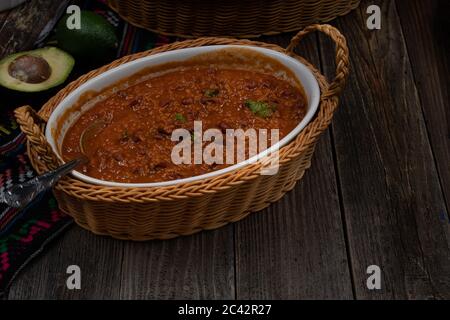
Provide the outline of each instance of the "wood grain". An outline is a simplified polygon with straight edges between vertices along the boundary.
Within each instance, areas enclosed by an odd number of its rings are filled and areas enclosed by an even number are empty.
[[[54,244],[46,249],[46,253],[40,256],[28,266],[27,270],[19,275],[10,288],[8,299],[119,299],[121,270],[125,242],[95,235],[77,226],[73,226],[60,238],[55,240]],[[69,290],[66,285],[66,281],[69,276],[66,272],[69,265],[78,265],[81,270],[81,290]]]
[[[234,275],[233,226],[229,225],[218,230],[204,232],[190,236],[178,238],[166,241],[154,241],[141,243],[133,242],[126,242],[124,249],[124,256],[122,265],[120,299],[235,299]]]
[[[335,24],[346,34],[351,50],[352,71],[347,91],[343,96],[343,107],[334,120],[332,128],[350,252],[356,297],[362,299],[407,299],[450,298],[450,232],[447,221],[440,220],[440,213],[446,211],[444,200],[429,142],[416,86],[413,79],[411,67],[394,1],[363,1],[359,10],[353,16],[340,19]],[[370,31],[365,28],[366,8],[369,4],[379,4],[382,9],[382,28],[378,31]],[[380,266],[382,271],[382,290],[368,290],[366,284],[367,277],[366,268],[373,264]],[[321,39],[323,61],[330,61],[332,49]],[[333,64],[324,63],[329,72]]]
[[[351,282],[344,239],[344,234],[339,205],[338,196],[328,131],[322,137],[316,148],[311,169],[305,175],[292,192],[264,211],[252,215],[243,221],[235,224],[236,274],[237,299],[349,299],[353,298]],[[313,37],[303,40],[300,53],[317,66],[320,66],[317,48],[317,38]],[[274,41],[285,47],[292,35],[266,39]]]
[[[398,12],[402,26],[402,31],[405,37],[411,64],[423,111],[443,190],[446,198],[447,210],[450,206],[450,76],[450,20],[448,16],[450,9],[450,1],[433,0],[427,1],[414,0],[412,1],[397,1]]]

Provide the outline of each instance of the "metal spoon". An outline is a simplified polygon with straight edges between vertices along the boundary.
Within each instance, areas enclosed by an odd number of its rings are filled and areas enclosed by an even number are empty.
[[[80,157],[64,164],[56,169],[39,176],[37,176],[23,183],[17,184],[10,188],[0,195],[0,202],[4,203],[11,207],[20,208],[24,207],[32,201],[40,193],[53,187],[58,180],[70,172],[79,165],[87,161],[86,157]]]
[[[85,129],[80,136],[80,150],[83,155],[62,165],[56,169],[39,176],[37,176],[23,183],[17,184],[0,194],[0,203],[4,203],[11,207],[20,208],[24,207],[32,201],[42,192],[51,188],[55,185],[57,181],[70,172],[79,165],[89,162],[86,156],[86,146],[88,142],[106,126],[107,122],[103,120],[97,120]]]
[[[101,119],[97,119],[96,121],[91,124],[82,132],[80,136],[80,140],[79,144],[80,150],[83,155],[87,155],[85,146],[87,146],[88,142],[92,140],[98,133],[104,129],[109,122],[105,120]]]

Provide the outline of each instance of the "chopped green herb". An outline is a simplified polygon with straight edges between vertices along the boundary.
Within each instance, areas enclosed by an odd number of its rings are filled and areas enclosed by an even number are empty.
[[[246,100],[245,102],[245,106],[249,108],[254,114],[262,118],[267,118],[271,116],[276,110],[276,105],[274,104],[270,104],[266,102],[260,101],[250,100]]]
[[[127,140],[129,138],[129,134],[127,129],[126,129],[122,132],[121,139],[123,140]]]
[[[215,97],[219,94],[219,89],[206,89],[204,92],[204,94],[205,96],[210,98]]]
[[[182,122],[186,122],[186,119],[182,114],[178,113],[176,114],[175,115],[175,119],[178,121]]]

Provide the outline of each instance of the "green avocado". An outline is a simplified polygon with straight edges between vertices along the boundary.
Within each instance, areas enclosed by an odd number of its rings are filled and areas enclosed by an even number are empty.
[[[55,37],[58,47],[68,52],[78,59],[93,61],[105,61],[115,57],[117,46],[118,48],[118,39],[116,35],[114,27],[103,17],[90,11],[82,10],[80,16],[80,29],[68,27],[70,15],[65,15],[58,23],[56,28]]]
[[[67,53],[55,47],[47,47],[39,49],[13,54],[0,60],[0,85],[13,90],[25,92],[35,92],[47,90],[64,82],[72,70],[74,65],[74,59]]]

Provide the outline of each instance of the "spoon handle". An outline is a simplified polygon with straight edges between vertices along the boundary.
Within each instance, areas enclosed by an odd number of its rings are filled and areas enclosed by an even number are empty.
[[[0,195],[0,202],[5,203],[10,207],[21,208],[25,206],[33,200],[38,195],[42,192],[52,188],[58,180],[70,172],[79,165],[86,162],[86,158],[80,157],[66,163],[54,170],[33,178],[23,183],[17,184]]]

